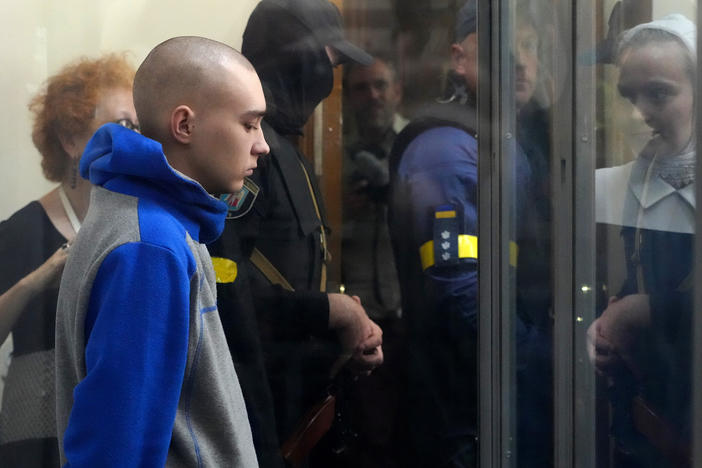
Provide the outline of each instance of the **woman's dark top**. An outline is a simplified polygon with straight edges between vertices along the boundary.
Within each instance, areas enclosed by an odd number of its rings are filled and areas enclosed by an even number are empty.
[[[26,468],[59,466],[58,448],[56,434],[54,376],[54,336],[56,303],[58,292],[58,282],[53,286],[31,300],[20,316],[12,331],[14,348],[0,408],[0,462],[2,466]],[[0,224],[0,294],[4,293],[21,279],[44,263],[66,240],[54,227],[40,203],[33,201]]]

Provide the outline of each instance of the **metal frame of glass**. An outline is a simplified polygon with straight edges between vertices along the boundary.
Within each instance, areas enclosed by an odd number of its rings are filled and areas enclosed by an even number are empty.
[[[694,339],[693,352],[692,394],[693,398],[693,444],[692,448],[693,458],[693,466],[697,468],[702,467],[702,444],[699,439],[702,435],[702,372],[698,371],[702,368],[702,318],[699,313],[694,313],[693,318],[693,335]],[[702,236],[697,235],[695,239],[695,280],[693,284],[698,285],[694,292],[694,311],[698,312],[702,304],[702,287],[699,287],[700,281],[699,274],[702,270]],[[702,74],[702,67],[701,62],[698,58],[697,67],[697,73],[696,100],[702,95],[702,82],[699,78]],[[702,218],[698,210],[696,218],[696,234],[702,232]],[[696,207],[702,207],[702,191],[698,188],[696,194]],[[702,165],[698,162],[696,166],[696,181],[702,180]],[[702,147],[702,132],[699,132],[699,122],[696,140],[697,149]],[[702,22],[702,9],[698,6],[696,19],[698,27]],[[702,44],[699,33],[697,39],[697,50],[699,51]],[[697,103],[696,112],[699,113],[699,107]]]
[[[487,467],[500,466],[502,449],[501,440],[501,405],[497,395],[501,395],[500,374],[500,355],[496,344],[500,342],[499,318],[500,314],[499,290],[499,259],[493,255],[493,232],[499,208],[495,201],[499,198],[494,193],[499,186],[495,177],[500,167],[495,167],[497,149],[493,147],[493,141],[499,141],[499,131],[491,124],[494,115],[499,115],[499,111],[492,98],[494,94],[493,77],[498,76],[499,64],[494,58],[493,52],[500,43],[498,38],[500,1],[484,2],[478,10],[479,75],[478,82],[478,107],[479,163],[478,167],[479,235],[479,381],[480,412],[479,417],[479,444],[480,466]]]
[[[594,179],[596,159],[596,67],[578,63],[578,58],[596,49],[597,5],[596,0],[582,0],[571,2],[554,2],[554,15],[563,34],[563,46],[575,52],[553,57],[553,69],[560,86],[558,95],[553,103],[553,113],[558,116],[558,130],[552,135],[552,179],[554,263],[554,385],[555,425],[554,466],[593,468],[598,464],[596,437],[596,386],[595,375],[586,352],[586,330],[595,318],[595,266]],[[514,407],[510,397],[512,350],[509,340],[511,328],[509,303],[511,292],[508,287],[505,215],[506,187],[503,171],[507,140],[513,136],[514,108],[507,100],[502,90],[512,89],[509,56],[515,0],[492,0],[481,5],[478,14],[479,60],[481,64],[478,89],[479,178],[480,352],[480,467],[506,467],[514,464],[511,417]],[[693,441],[693,466],[702,468],[702,372],[693,372]],[[694,314],[694,370],[702,369],[702,316]],[[702,287],[695,290],[696,311],[702,306]],[[695,246],[697,252],[702,252],[702,236],[697,236]],[[696,230],[702,233],[702,216],[697,215]],[[702,254],[695,259],[696,272],[702,267]],[[697,95],[702,97],[702,80],[697,81]],[[702,180],[702,165],[697,164],[697,180]],[[697,191],[697,205],[702,207],[702,191]],[[702,132],[697,133],[697,146],[702,148]],[[697,23],[702,25],[702,10],[697,11]],[[698,76],[702,76],[702,65],[698,62]],[[698,35],[698,51],[702,44]]]
[[[574,106],[572,112],[563,112],[571,117],[570,151],[566,153],[573,156],[571,163],[573,177],[565,191],[573,196],[572,201],[573,211],[569,213],[570,218],[561,222],[571,224],[573,244],[570,269],[574,272],[573,283],[569,289],[573,313],[567,313],[567,303],[563,303],[557,318],[561,317],[561,325],[556,333],[567,333],[573,340],[563,340],[563,346],[555,348],[555,356],[560,357],[565,351],[564,347],[571,348],[567,358],[571,360],[568,384],[562,382],[557,384],[572,396],[565,401],[557,398],[557,413],[561,419],[571,418],[565,414],[573,414],[569,434],[573,435],[568,442],[568,448],[560,447],[557,440],[559,462],[565,462],[567,456],[572,457],[571,467],[595,468],[597,458],[595,438],[596,385],[595,375],[588,359],[586,348],[587,329],[595,318],[595,238],[594,207],[595,185],[594,181],[596,154],[595,119],[596,95],[596,66],[578,64],[576,60],[571,60],[574,84],[569,97]],[[594,0],[584,0],[576,3],[571,13],[575,13],[573,45],[575,52],[572,56],[581,57],[596,48],[596,6]],[[559,243],[566,254],[566,239],[561,239]],[[559,361],[559,369],[567,366],[565,358]],[[573,405],[571,411],[564,405]]]

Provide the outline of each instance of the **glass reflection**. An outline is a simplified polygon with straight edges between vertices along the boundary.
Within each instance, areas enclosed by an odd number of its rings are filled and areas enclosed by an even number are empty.
[[[377,57],[370,67],[344,64],[344,127],[343,200],[326,204],[328,214],[344,213],[342,256],[332,258],[330,265],[340,263],[346,292],[359,296],[368,315],[383,328],[385,363],[368,378],[348,379],[338,398],[345,411],[342,428],[337,420],[333,431],[343,432],[346,453],[334,454],[337,465],[372,467],[464,465],[476,466],[477,410],[477,371],[477,259],[469,253],[477,239],[477,138],[472,120],[476,104],[477,40],[473,12],[464,0],[346,0],[336,3],[343,11],[347,35]],[[662,16],[686,1],[597,1],[597,17],[614,3],[605,46],[596,48],[598,144],[596,158],[597,286],[584,282],[601,296],[589,334],[592,370],[598,374],[597,421],[598,461],[597,466],[660,467],[689,465],[690,452],[692,272],[695,215],[695,141],[694,90],[696,79],[695,25],[681,16]],[[510,302],[502,313],[515,325],[509,330],[511,355],[502,357],[511,377],[508,404],[517,408],[508,434],[516,436],[514,466],[553,466],[553,317],[553,271],[552,159],[553,145],[572,131],[552,116],[556,53],[571,54],[566,44],[550,35],[565,1],[511,0],[484,3],[510,9],[515,29],[505,34],[511,87],[495,86],[495,94],[480,103],[488,106],[498,97],[514,120],[515,143],[505,158],[504,174],[494,174],[505,185],[509,208],[503,221],[517,256],[510,272]],[[77,41],[61,42],[63,19],[76,11],[43,11],[27,30],[41,29],[22,56],[41,50],[48,65],[63,61]],[[39,334],[33,322],[26,333],[15,333],[15,355],[0,417],[0,441],[4,442],[18,426],[7,415],[15,401],[29,401],[13,384],[28,340],[50,342],[50,323]],[[260,373],[261,389],[250,391],[249,402],[265,401],[251,406],[250,421],[275,433],[266,441],[271,458],[279,458],[275,416],[297,422],[301,411],[273,414],[265,374]],[[237,2],[238,30],[232,27],[231,15],[202,14],[198,28],[223,40],[237,47],[249,13],[259,0]],[[120,48],[142,49],[154,41],[110,16],[96,21],[97,10],[91,6],[80,19],[99,25],[82,35],[98,38],[102,23],[119,32]],[[413,139],[395,167],[390,164],[393,145],[407,123],[437,117],[443,135],[430,140]],[[281,366],[281,371],[292,376],[283,391],[298,396],[308,384],[297,370],[310,361],[283,348],[272,350],[301,363],[296,368]],[[29,261],[17,251],[26,274],[55,252],[69,236],[58,236],[41,259]],[[443,231],[456,238],[458,260],[440,261]],[[396,182],[393,251],[387,221],[391,178]],[[2,268],[7,290],[20,278],[12,261]],[[165,37],[181,34],[179,13],[161,24],[178,26],[158,33]],[[39,178],[6,170],[5,179],[18,178],[28,187]],[[252,329],[236,322],[230,328],[248,339]],[[437,108],[457,110],[451,117],[435,109],[436,96],[445,102]],[[134,129],[136,122],[117,115],[108,117]],[[7,134],[28,134],[15,129],[16,108]],[[135,26],[153,16],[146,6]],[[248,288],[243,267],[236,286]],[[16,80],[32,91],[35,78]],[[14,141],[6,138],[5,154],[13,154]],[[328,381],[325,366],[320,373],[325,395]],[[5,201],[6,214],[23,205]],[[0,250],[15,250],[13,242],[1,241]],[[0,447],[0,466],[10,461]],[[274,35],[280,36],[280,24],[273,20]],[[579,314],[586,328],[592,316]],[[246,370],[239,366],[240,378],[245,385]],[[439,128],[419,127],[424,135]],[[279,70],[282,62],[273,61],[270,68]],[[114,44],[95,41],[102,49]],[[190,22],[202,13],[191,11]],[[323,178],[333,171],[325,166]]]
[[[402,84],[399,80],[395,66],[391,60],[374,54],[375,60],[369,67],[351,63],[345,66],[344,87],[348,110],[354,121],[349,123],[355,131],[348,131],[344,139],[345,149],[344,170],[344,240],[342,255],[342,281],[347,291],[360,296],[368,314],[374,319],[395,318],[400,317],[399,288],[387,225],[387,195],[389,180],[388,157],[395,138],[409,122],[399,113],[402,97]]]
[[[552,304],[551,179],[550,175],[551,145],[551,115],[548,105],[550,101],[545,84],[550,73],[540,58],[544,40],[538,32],[548,29],[549,20],[542,3],[521,1],[516,11],[512,53],[513,59],[514,101],[518,149],[523,151],[529,166],[530,177],[526,192],[520,192],[518,184],[512,187],[515,207],[520,210],[516,218],[519,256],[516,272],[516,306],[512,312],[518,324],[513,346],[516,351],[516,386],[513,390],[516,395],[516,467],[534,467],[553,466],[553,366],[552,347],[553,317]]]
[[[350,410],[353,414],[358,438],[354,462],[358,466],[401,466],[395,454],[394,437],[403,417],[398,404],[403,391],[401,375],[404,356],[402,349],[402,316],[399,285],[387,222],[389,177],[389,156],[394,140],[409,121],[400,113],[403,91],[394,59],[388,54],[372,53],[376,60],[370,65],[346,64],[344,68],[344,109],[351,116],[344,123],[343,193],[343,231],[341,261],[341,281],[347,293],[359,296],[368,314],[383,330],[384,364],[368,377],[357,382],[350,390]]]
[[[478,218],[477,213],[477,146],[474,103],[477,86],[477,2],[468,0],[457,13],[445,99],[425,107],[397,138],[390,157],[390,176],[389,225],[397,266],[402,297],[402,308],[407,344],[404,360],[406,372],[406,390],[401,404],[407,421],[407,437],[411,466],[474,467],[477,462],[477,267]]]
[[[611,408],[612,466],[658,467],[690,465],[690,394],[692,291],[692,272],[695,210],[695,172],[694,91],[696,79],[696,29],[694,24],[682,15],[673,14],[655,21],[635,26],[622,35],[615,58],[619,71],[617,87],[620,94],[631,102],[651,131],[650,139],[635,159],[628,164],[596,170],[596,216],[600,231],[616,231],[608,237],[621,236],[622,246],[618,251],[609,249],[605,271],[599,271],[607,289],[615,292],[607,301],[600,316],[588,329],[590,356],[596,370],[606,381],[606,393]],[[609,273],[623,263],[623,278],[615,285]]]

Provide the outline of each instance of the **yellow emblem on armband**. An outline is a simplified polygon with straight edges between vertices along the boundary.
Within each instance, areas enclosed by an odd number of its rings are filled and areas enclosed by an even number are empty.
[[[478,259],[478,240],[477,236],[463,234],[459,234],[457,239],[458,243],[458,259]],[[435,258],[434,241],[429,241],[420,246],[420,258],[423,270],[424,270],[435,265]]]
[[[212,257],[212,261],[214,269],[216,275],[216,279],[217,283],[233,283],[237,277],[238,271],[237,263],[229,259],[218,257]]]
[[[478,240],[477,236],[461,234],[458,237],[458,257],[461,259],[478,259]],[[421,246],[419,251],[423,271],[435,265],[435,260],[434,241],[428,241]],[[519,248],[516,242],[510,240],[509,247],[509,262],[510,266],[516,268],[518,263],[518,258]]]

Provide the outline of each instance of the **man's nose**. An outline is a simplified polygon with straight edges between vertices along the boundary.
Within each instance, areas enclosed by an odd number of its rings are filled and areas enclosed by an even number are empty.
[[[262,132],[260,134],[260,140],[255,143],[252,149],[252,154],[258,157],[264,156],[270,152],[270,148],[265,139]]]
[[[654,112],[651,105],[647,101],[646,99],[636,99],[633,104],[632,117],[633,118],[638,120],[642,120],[648,124],[648,123]]]
[[[525,62],[524,61],[526,56],[526,52],[524,51],[523,46],[522,46],[517,45],[514,50],[513,53],[514,62],[516,67],[523,67]]]
[[[633,121],[640,121],[644,120],[644,116],[639,108],[635,103],[634,105],[633,103],[631,112],[631,116],[630,116]]]

